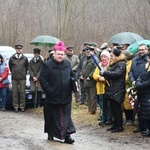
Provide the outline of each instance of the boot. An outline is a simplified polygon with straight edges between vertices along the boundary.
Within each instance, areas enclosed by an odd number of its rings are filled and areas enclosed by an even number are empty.
[[[123,132],[124,128],[123,130],[123,127],[119,127],[115,128],[115,129],[110,132],[112,133]]]
[[[107,131],[111,131],[115,129],[116,127],[117,126],[113,125],[111,127],[107,129]]]

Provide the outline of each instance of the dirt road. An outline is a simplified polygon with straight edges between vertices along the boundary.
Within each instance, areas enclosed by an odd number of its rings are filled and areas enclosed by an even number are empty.
[[[144,138],[140,135],[135,134],[127,135],[125,136],[120,133],[116,134],[111,134],[110,132],[106,132],[106,127],[102,128],[98,126],[96,127],[98,128],[86,127],[82,127],[79,125],[75,124],[78,132],[71,136],[75,139],[75,143],[72,145],[66,144],[62,142],[64,141],[58,141],[56,138],[56,141],[48,141],[47,138],[47,134],[43,133],[44,124],[43,117],[43,116],[35,114],[33,110],[31,112],[30,109],[25,112],[14,113],[13,111],[0,112],[0,150],[125,150],[129,149],[134,150],[145,150],[149,149],[150,145],[150,138]]]

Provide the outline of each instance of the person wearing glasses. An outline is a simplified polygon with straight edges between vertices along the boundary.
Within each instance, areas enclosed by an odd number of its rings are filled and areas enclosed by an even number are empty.
[[[28,60],[26,56],[24,56],[22,50],[23,46],[21,45],[15,45],[15,47],[16,53],[11,56],[9,60],[9,66],[12,76],[11,75],[12,85],[13,102],[13,106],[16,113],[17,111],[18,113],[19,107],[23,113],[25,110],[25,94],[26,80],[26,76],[28,68]],[[20,92],[19,96],[21,97],[18,97],[18,92]]]
[[[140,116],[144,122],[144,131],[142,133],[143,136],[150,137],[150,51],[148,54],[148,62],[146,64],[144,69],[145,69],[143,73],[139,76],[137,80],[136,79],[135,87],[137,90],[138,96],[140,103]]]
[[[147,63],[148,53],[148,49],[147,45],[143,44],[140,44],[138,47],[138,51],[137,56],[132,59],[132,62],[131,67],[129,73],[129,79],[131,82],[133,87],[134,86],[135,86],[136,81],[140,75],[144,72],[146,63]],[[140,110],[138,113],[138,126],[133,132],[135,133],[145,130],[144,127],[144,120],[143,122],[140,116]],[[137,107],[138,101],[135,106],[134,104],[134,114],[133,114],[135,117],[135,112],[137,112]]]

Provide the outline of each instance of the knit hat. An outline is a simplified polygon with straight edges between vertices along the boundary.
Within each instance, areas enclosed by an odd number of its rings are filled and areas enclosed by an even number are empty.
[[[64,51],[65,52],[66,51],[66,47],[62,41],[59,41],[55,46],[54,44],[54,49],[53,47],[54,51],[60,50],[58,51]]]
[[[100,55],[100,56],[104,55],[108,57],[110,60],[110,54],[107,50],[103,50]]]

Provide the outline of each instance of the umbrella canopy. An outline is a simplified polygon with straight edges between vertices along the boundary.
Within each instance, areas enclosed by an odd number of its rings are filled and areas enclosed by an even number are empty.
[[[150,40],[142,40],[137,42],[136,42],[128,47],[127,50],[131,53],[136,54],[138,51],[138,46],[141,44],[146,44],[149,48],[150,46]]]
[[[143,37],[142,37],[139,35],[135,33],[129,32],[120,32],[122,33],[118,33],[111,37],[108,41],[108,43],[123,44],[132,44],[138,41],[143,40],[144,40]]]
[[[57,38],[52,36],[42,35],[40,36],[38,36],[29,43],[30,44],[34,45],[39,46],[51,47],[58,43],[60,40]]]

